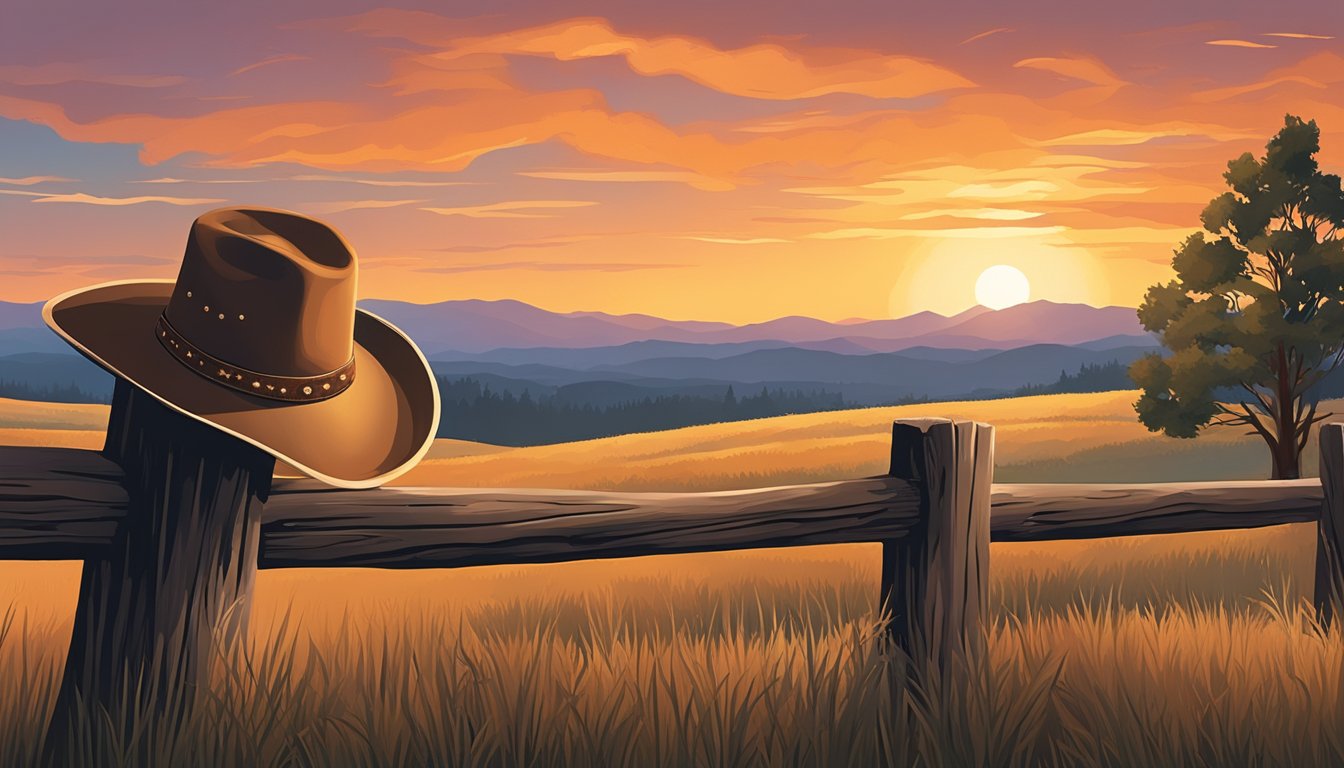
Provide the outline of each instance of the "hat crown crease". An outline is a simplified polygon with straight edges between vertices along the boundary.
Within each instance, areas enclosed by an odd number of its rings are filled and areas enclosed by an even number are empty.
[[[325,375],[345,365],[352,358],[357,262],[353,249],[330,227],[298,214],[260,209],[223,209],[202,215],[191,228],[179,276],[164,315],[189,342],[216,357],[249,370],[285,377],[305,377]]]

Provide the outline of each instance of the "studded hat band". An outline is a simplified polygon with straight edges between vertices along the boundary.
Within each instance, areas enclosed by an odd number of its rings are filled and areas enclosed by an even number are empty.
[[[159,315],[156,336],[163,347],[184,365],[201,376],[217,383],[247,394],[287,402],[312,402],[324,400],[341,393],[353,383],[355,374],[355,361],[353,357],[341,367],[329,373],[308,377],[279,376],[255,372],[221,360],[203,351],[184,338],[169,322],[164,315]]]

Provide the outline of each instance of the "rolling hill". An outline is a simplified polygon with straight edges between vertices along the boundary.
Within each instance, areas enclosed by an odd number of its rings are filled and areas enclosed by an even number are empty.
[[[1136,421],[1132,409],[1133,391],[857,409],[718,424],[546,446],[514,448],[439,439],[428,458],[397,482],[409,485],[540,487],[634,490],[711,490],[823,481],[885,472],[892,420],[926,416],[977,419],[997,426],[996,480],[1003,482],[1125,482],[1263,478],[1268,469],[1265,451],[1258,439],[1227,428],[1213,429],[1195,440],[1176,440],[1149,432]],[[100,448],[107,406],[51,404],[0,399],[0,443]],[[1316,467],[1314,441],[1303,466]],[[1325,404],[1344,415],[1344,401]]]

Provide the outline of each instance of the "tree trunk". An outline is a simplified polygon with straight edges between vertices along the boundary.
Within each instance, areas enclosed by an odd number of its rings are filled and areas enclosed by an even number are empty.
[[[1296,437],[1296,422],[1291,420],[1287,423],[1276,421],[1277,440],[1271,441],[1266,437],[1266,441],[1271,453],[1272,467],[1271,480],[1292,480],[1300,478],[1300,462],[1301,454]]]
[[[81,762],[100,743],[142,754],[148,745],[128,743],[175,727],[208,684],[211,664],[221,644],[240,635],[245,626],[256,566],[262,504],[269,491],[274,460],[265,452],[172,410],[120,379],[116,386],[103,454],[122,465],[129,504],[106,556],[85,561],[70,648],[45,747],[48,763],[62,765]]]

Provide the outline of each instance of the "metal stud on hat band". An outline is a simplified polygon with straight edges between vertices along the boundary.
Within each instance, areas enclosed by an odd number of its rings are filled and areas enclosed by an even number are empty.
[[[155,335],[161,345],[182,364],[199,375],[216,383],[250,395],[287,402],[312,402],[324,400],[341,393],[353,383],[355,374],[355,361],[353,357],[338,369],[321,375],[306,377],[277,376],[248,370],[219,359],[195,346],[179,333],[164,316],[159,315]]]

